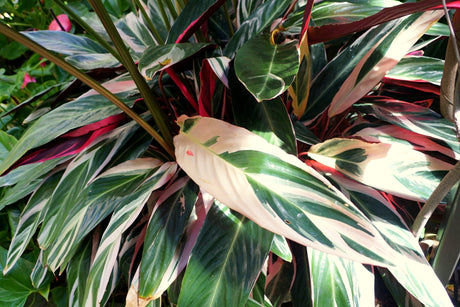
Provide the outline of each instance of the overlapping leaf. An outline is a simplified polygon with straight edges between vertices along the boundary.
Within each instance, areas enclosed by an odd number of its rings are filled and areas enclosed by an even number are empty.
[[[429,137],[434,141],[452,150],[457,157],[460,153],[460,145],[456,137],[454,125],[446,119],[442,118],[439,114],[430,109],[411,103],[405,102],[379,97],[367,100],[367,99],[355,106],[355,109],[362,114],[366,114],[374,116],[382,120],[406,129],[415,133]]]
[[[101,120],[115,114],[121,113],[120,109],[105,98],[99,95],[85,95],[80,98],[65,104],[42,116],[30,127],[13,148],[8,156],[4,159],[0,165],[0,173],[2,173],[10,167],[15,162],[29,150],[42,145],[73,129]],[[133,90],[118,94],[121,99],[128,105],[132,105],[135,101],[129,96],[133,95]]]
[[[273,235],[246,218],[233,214],[227,207],[214,205],[209,212],[192,253],[185,273],[179,298],[178,306],[219,306],[223,305],[234,306],[244,306],[265,260],[269,250]]]
[[[373,223],[388,243],[392,245],[404,258],[397,262],[397,266],[388,268],[400,284],[419,300],[427,306],[437,306],[439,307],[452,305],[446,291],[435,274],[429,263],[425,259],[424,255],[417,241],[401,217],[393,207],[387,202],[383,196],[373,189],[360,184],[342,175],[336,171],[325,167],[319,164],[315,164],[315,168],[328,174],[328,178],[339,185],[344,193],[346,193],[350,198]]]
[[[425,201],[431,194],[445,174],[451,169],[453,165],[417,151],[410,146],[406,146],[402,144],[370,143],[356,139],[334,138],[312,146],[308,153],[310,157],[323,164],[335,169],[360,182],[391,194],[418,201]]]
[[[312,249],[308,249],[308,256],[310,267],[313,306],[317,307],[326,306],[353,306],[360,307],[371,306],[375,303],[374,292],[374,276],[370,269],[357,262],[320,252]]]
[[[378,83],[388,70],[390,70],[428,28],[434,22],[442,15],[438,12],[427,12],[422,15],[418,14],[383,24],[366,32],[340,53],[318,74],[312,82],[308,104],[303,119],[313,119],[330,105],[328,115],[332,116],[342,112],[367,93]]]
[[[95,258],[93,262],[86,282],[85,289],[84,305],[94,306],[101,302],[105,294],[106,288],[110,280],[112,271],[115,265],[121,242],[122,235],[129,226],[133,223],[140,213],[152,192],[168,182],[175,172],[177,167],[175,163],[158,164],[158,162],[151,161],[148,169],[153,170],[148,179],[143,182],[134,193],[130,193],[125,198],[121,200],[111,218],[109,223],[102,236]],[[115,177],[119,176],[124,167],[120,167],[111,171],[109,170],[106,176],[115,172]]]
[[[429,57],[419,56],[413,56],[409,57],[402,58],[400,62],[389,71],[386,75],[386,77],[397,79],[414,81],[419,80],[424,80],[439,86],[441,83],[441,79],[443,72],[444,62],[443,60]]]
[[[143,54],[139,62],[139,69],[145,78],[151,79],[159,71],[167,68],[175,64],[196,53],[208,45],[205,43],[184,43],[180,44],[168,44],[148,47]]]
[[[295,41],[283,44],[276,44],[265,36],[257,36],[246,42],[239,50],[236,55],[235,62],[235,71],[237,76],[255,98],[259,101],[272,99],[278,96],[286,90],[293,81],[299,67],[299,55]]]
[[[68,55],[67,60],[78,68],[83,69],[88,69],[112,67],[120,65],[117,59],[104,48],[102,46],[88,38],[61,31],[32,31],[30,32],[21,32],[26,36],[47,49],[61,54]]]
[[[245,44],[245,42],[254,37],[260,33],[285,11],[291,2],[290,0],[268,0],[257,8],[240,26],[223,50],[224,57],[233,58],[238,49]]]
[[[169,283],[164,283],[164,279],[168,280],[172,270],[178,267],[178,273],[184,268],[185,262],[179,263],[181,252],[184,247],[181,243],[184,237],[184,232],[197,199],[198,193],[198,187],[187,177],[183,177],[182,180],[177,180],[161,197],[155,207],[147,229],[145,239],[141,265],[140,267],[139,296],[144,299],[155,300],[169,287]]]
[[[175,137],[176,157],[179,164],[196,183],[227,206],[243,214],[264,228],[305,245],[324,251],[363,262],[386,265],[391,262],[393,251],[381,238],[374,228],[362,214],[339,192],[328,183],[325,179],[294,156],[290,155],[256,135],[246,130],[215,119],[198,117],[190,118],[183,116],[178,121],[181,127],[181,133]]]

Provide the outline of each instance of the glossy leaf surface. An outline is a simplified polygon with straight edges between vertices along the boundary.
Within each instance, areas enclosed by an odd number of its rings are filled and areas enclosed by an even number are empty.
[[[259,227],[248,219],[237,214],[235,215],[226,207],[215,204],[209,212],[191,255],[182,284],[178,306],[220,306],[224,305],[235,306],[244,306],[247,300],[268,253],[273,234]]]
[[[339,192],[332,187],[325,179],[294,156],[290,155],[256,135],[246,130],[215,119],[198,117],[188,118],[184,116],[177,120],[181,127],[181,133],[175,137],[176,157],[179,164],[197,184],[226,205],[248,217],[264,228],[298,242],[327,252],[364,262],[384,264],[393,258],[389,257],[382,258],[384,254],[392,255],[393,251],[381,239],[367,219]],[[363,246],[373,246],[374,250],[370,251]]]
[[[259,34],[284,12],[291,2],[290,0],[268,0],[261,5],[243,22],[223,50],[223,55],[230,58],[233,58],[238,49],[245,44],[245,42]]]
[[[299,55],[296,46],[296,42],[277,45],[272,43],[269,38],[265,36],[257,36],[245,43],[238,51],[235,60],[235,70],[236,74],[240,80],[258,101],[273,99],[285,91],[293,81],[298,69],[299,63]]]
[[[431,194],[445,174],[451,169],[453,165],[414,150],[410,147],[401,144],[369,143],[356,139],[335,138],[313,146],[309,149],[309,156],[321,163],[335,169],[360,182],[391,194],[418,201],[425,201]]]
[[[404,80],[424,80],[439,86],[441,82],[442,72],[443,74],[444,60],[429,57],[417,56],[410,57],[406,57],[404,58],[386,74],[386,77]]]
[[[168,44],[148,47],[143,54],[139,62],[139,70],[145,78],[151,79],[159,71],[167,68],[174,64],[175,64],[196,53],[208,45],[204,43],[198,43],[194,44],[190,43],[184,43],[180,44]]]

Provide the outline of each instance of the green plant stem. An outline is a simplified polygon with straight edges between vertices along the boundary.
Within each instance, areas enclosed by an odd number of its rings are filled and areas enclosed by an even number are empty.
[[[169,148],[173,148],[173,143],[172,136],[166,122],[167,117],[161,109],[159,104],[155,98],[143,76],[140,73],[123,41],[108,14],[104,6],[100,0],[89,0],[89,2],[97,14],[105,28],[120,55],[123,64],[130,74],[138,88],[153,118]]]
[[[60,0],[54,0],[55,3],[66,13],[74,20],[92,37],[108,51],[121,63],[121,59],[119,55],[113,47],[106,41],[95,31],[94,31],[90,25],[85,22],[82,18]]]
[[[412,231],[417,239],[419,238],[426,224],[439,204],[456,183],[460,180],[460,160],[446,175],[430,196],[418,214],[412,226]]]
[[[159,45],[160,44],[164,44],[164,40],[162,39],[160,34],[151,20],[147,14],[142,4],[139,0],[134,0],[134,2],[140,11],[150,30],[153,34]]]
[[[223,6],[226,18],[226,22],[229,30],[230,36],[233,36],[234,34],[233,27],[230,16],[229,15],[228,9],[226,4],[225,2]]]
[[[43,57],[49,60],[93,89],[113,103],[141,126],[170,154],[174,157],[174,152],[172,147],[146,122],[136,113],[127,106],[117,97],[96,81],[86,74],[68,63],[57,55],[44,48],[18,32],[10,28],[2,22],[0,22],[0,33],[21,44],[22,44]]]

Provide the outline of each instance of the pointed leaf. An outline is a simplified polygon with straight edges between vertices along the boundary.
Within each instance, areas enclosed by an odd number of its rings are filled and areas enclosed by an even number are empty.
[[[248,217],[264,228],[305,245],[338,255],[364,262],[384,264],[392,259],[393,252],[363,215],[339,192],[334,188],[320,175],[295,157],[268,143],[262,138],[246,130],[215,119],[195,117],[189,118],[183,116],[177,121],[181,127],[181,133],[174,138],[177,162],[194,181],[224,204]],[[364,246],[373,246],[373,252]]]
[[[204,43],[184,43],[180,44],[168,44],[148,47],[143,54],[139,62],[139,69],[143,76],[151,80],[155,74],[159,71],[167,68],[202,50],[202,49],[210,44]]]
[[[369,187],[363,186],[331,169],[316,164],[319,168],[328,173],[330,178],[340,186],[344,192],[348,194],[353,201],[362,211],[376,226],[387,242],[393,246],[395,250],[399,251],[400,260],[395,267],[388,268],[402,286],[419,300],[427,306],[451,306],[450,300],[443,286],[426,260],[422,251],[417,241],[407,226],[402,218],[393,207],[381,194]]]
[[[443,75],[444,60],[429,57],[419,56],[413,56],[409,57],[404,58],[386,74],[386,77],[403,80],[413,80],[417,81],[424,80],[439,86],[441,83],[442,73]]]
[[[415,14],[398,22],[391,31],[358,62],[355,67],[335,95],[331,103],[328,113],[329,117],[339,114],[345,110],[366,94],[382,79],[386,72],[392,69],[397,63],[409,50],[412,46],[444,13],[440,11],[430,11],[422,14]]]
[[[292,42],[278,45],[273,42],[266,36],[257,36],[246,42],[238,51],[235,60],[235,71],[237,76],[246,87],[258,101],[273,99],[283,93],[290,85],[293,81],[299,67],[299,55],[296,46],[296,42]]]
[[[308,249],[309,263],[310,264],[312,288],[313,306],[373,306],[375,302],[374,293],[374,276],[370,269],[359,263],[332,255],[329,255],[312,249]]]
[[[182,180],[179,180],[167,189],[157,203],[152,214],[146,233],[143,252],[140,269],[140,279],[139,296],[144,299],[155,300],[163,293],[169,285],[162,285],[162,282],[172,262],[178,265],[178,259],[182,248],[180,243],[183,238],[186,225],[189,221],[189,217],[197,199],[198,191],[198,186],[186,177]],[[160,285],[163,288],[158,292]]]
[[[10,153],[0,165],[0,174],[6,170],[23,155],[29,150],[42,145],[71,130],[103,119],[109,116],[121,113],[120,109],[105,98],[99,95],[83,95],[82,97],[71,102],[67,103],[40,117],[26,132],[17,143]],[[126,104],[130,105],[134,102],[132,98],[133,91],[127,91],[119,96]]]
[[[456,137],[454,125],[446,119],[441,117],[439,114],[428,108],[422,107],[411,103],[377,97],[367,102],[359,103],[355,108],[362,114],[369,114],[382,120],[406,129],[415,133],[426,136],[454,151],[456,156],[460,154],[460,144]]]
[[[87,281],[85,291],[84,305],[93,306],[97,305],[103,300],[106,289],[109,283],[119,250],[123,233],[138,217],[148,199],[152,192],[168,182],[175,172],[177,167],[175,163],[168,162],[162,165],[152,174],[136,192],[128,196],[113,214],[108,225],[103,234],[94,260],[91,267]]]
[[[309,150],[309,156],[321,163],[335,169],[359,182],[394,195],[418,201],[425,201],[431,194],[445,174],[454,166],[452,165],[414,150],[410,147],[401,144],[369,143],[356,139],[335,138],[313,146]]]
[[[208,214],[189,261],[182,284],[178,305],[190,307],[195,306],[243,306],[247,300],[267,255],[272,238],[272,234],[262,229],[246,218],[232,214],[227,207],[214,205]]]
[[[46,208],[47,202],[58,183],[63,173],[56,173],[44,180],[44,181],[31,197],[29,201],[21,214],[19,222],[14,235],[11,241],[8,252],[7,261],[4,269],[4,273],[7,273],[19,259],[29,243],[32,237],[35,233],[38,227],[38,225],[43,219],[44,214],[47,210]]]
[[[289,0],[267,0],[264,4],[260,5],[240,26],[223,50],[223,55],[229,58],[233,58],[238,49],[245,44],[245,42],[259,34],[266,28],[287,9],[291,1]]]

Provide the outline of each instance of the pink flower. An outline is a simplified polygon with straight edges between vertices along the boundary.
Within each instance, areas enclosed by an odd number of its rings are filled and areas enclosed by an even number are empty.
[[[21,87],[21,89],[24,89],[27,85],[29,83],[35,83],[36,81],[36,79],[28,74],[29,73],[25,73],[23,83]]]
[[[72,26],[68,17],[66,14],[62,14],[55,17],[57,18],[53,20],[50,24],[48,29],[52,31],[61,31],[64,29],[65,32],[69,32],[71,30]],[[61,25],[62,25],[63,29],[59,26]],[[59,23],[57,22],[58,20],[59,22]]]

